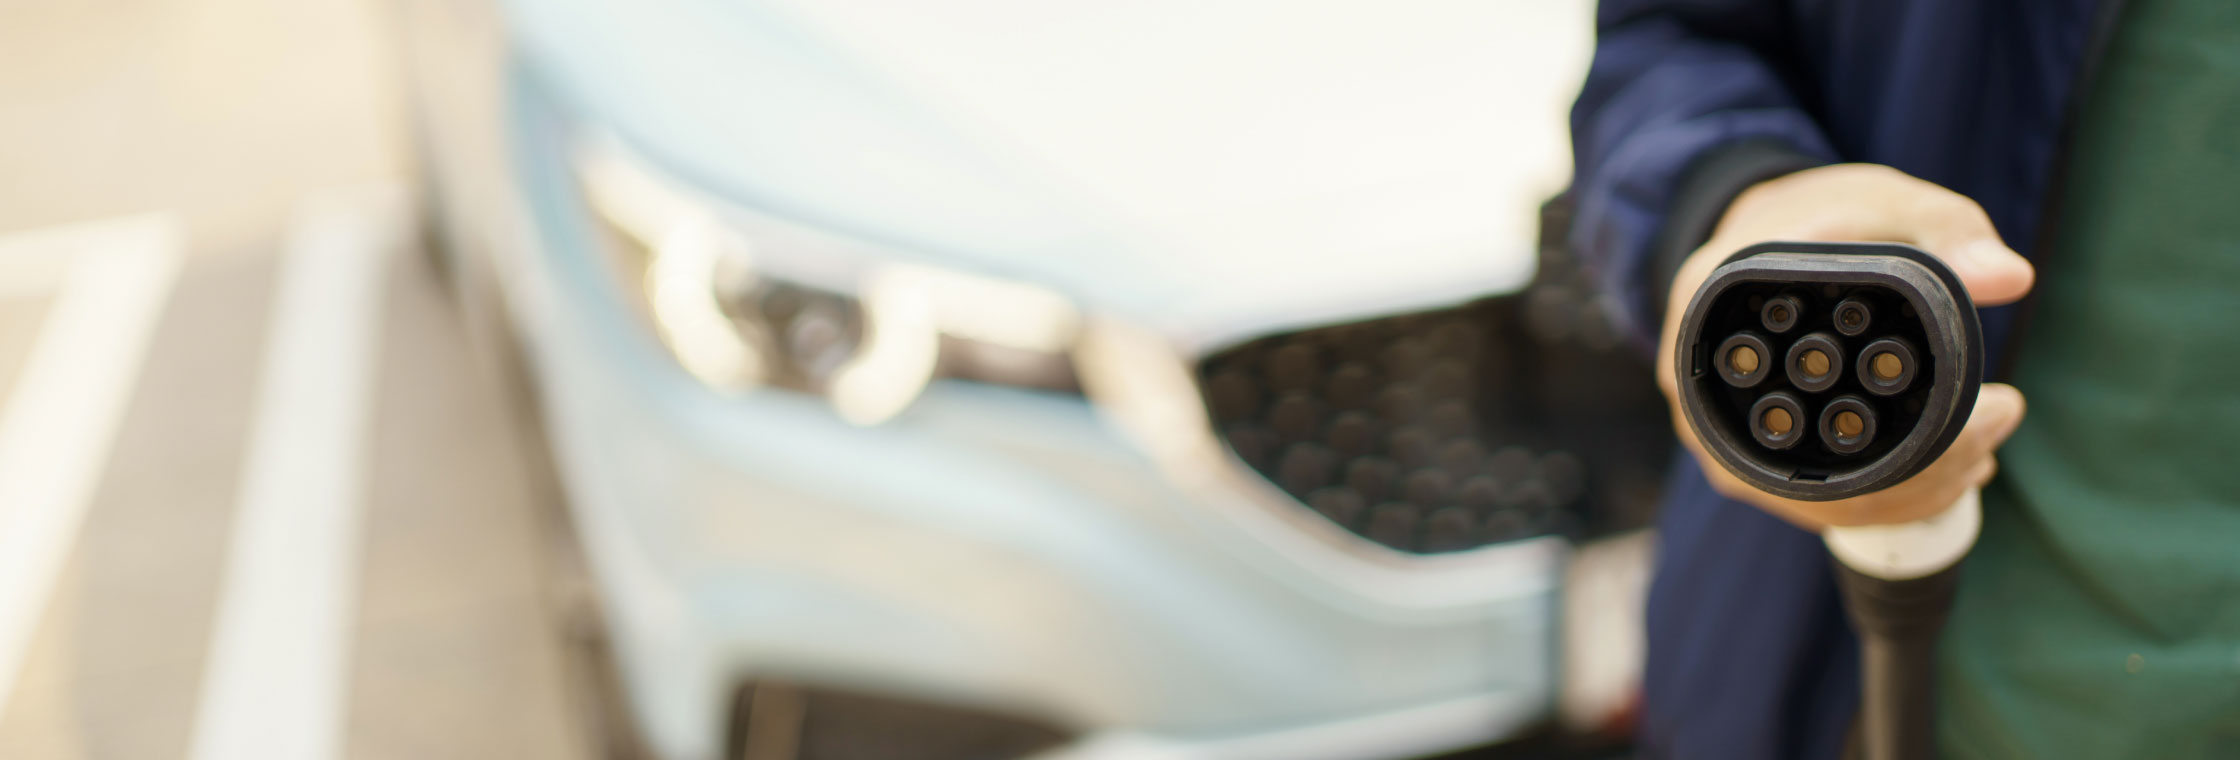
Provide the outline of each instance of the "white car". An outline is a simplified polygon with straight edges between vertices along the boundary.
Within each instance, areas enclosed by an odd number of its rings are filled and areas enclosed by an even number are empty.
[[[515,0],[479,38],[505,43],[478,56],[457,53],[459,10],[419,8],[411,46],[424,154],[461,278],[489,286],[523,351],[601,604],[629,709],[646,744],[663,758],[975,757],[1360,758],[1416,756],[1510,739],[1549,723],[1557,703],[1560,586],[1576,540],[1644,524],[1671,446],[1644,361],[1619,343],[1584,278],[1536,244],[1542,202],[1562,189],[1568,163],[1564,117],[1591,45],[1590,5],[1576,1],[1124,3]]]

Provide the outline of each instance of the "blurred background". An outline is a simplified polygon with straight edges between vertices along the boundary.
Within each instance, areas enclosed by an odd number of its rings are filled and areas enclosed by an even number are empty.
[[[1612,757],[1624,754],[1640,654],[1639,608],[1670,437],[1645,364],[1565,251],[1566,115],[1592,45],[1591,2],[1129,3],[673,0],[108,0],[0,3],[0,758],[1221,758]]]

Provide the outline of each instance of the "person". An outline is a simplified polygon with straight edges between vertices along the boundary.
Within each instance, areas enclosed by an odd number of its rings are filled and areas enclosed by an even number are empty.
[[[1901,522],[1926,516],[1970,487],[1983,486],[1985,521],[1937,655],[1940,752],[1950,758],[2240,757],[2240,297],[2240,4],[2227,0],[2050,0],[2004,3],[1944,0],[1603,0],[1592,67],[1572,113],[1575,160],[1573,245],[1617,300],[1671,399],[1673,327],[1695,289],[1726,255],[1760,240],[1868,240],[1912,243],[1949,262],[1981,307],[1993,378],[1956,443],[1931,467],[1898,488],[1842,502],[1791,502],[1749,489],[1700,455],[1681,457],[1660,520],[1660,554],[1651,592],[1641,745],[1650,758],[1840,758],[1858,701],[1857,653],[1816,531],[1824,526]]]

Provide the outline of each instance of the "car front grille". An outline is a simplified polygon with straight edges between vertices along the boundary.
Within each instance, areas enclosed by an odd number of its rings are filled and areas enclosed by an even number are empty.
[[[1444,553],[1552,533],[1595,535],[1646,525],[1653,512],[1672,451],[1670,422],[1646,362],[1624,346],[1592,287],[1555,242],[1543,245],[1540,275],[1525,291],[1452,308],[1267,336],[1226,349],[1200,362],[1199,384],[1221,437],[1240,459],[1313,511],[1361,536],[1406,553]]]

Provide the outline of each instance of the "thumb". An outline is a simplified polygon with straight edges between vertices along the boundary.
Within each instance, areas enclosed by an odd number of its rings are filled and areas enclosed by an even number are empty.
[[[2028,293],[2034,283],[2034,268],[2025,258],[1994,238],[1980,240],[1964,245],[1953,253],[1937,252],[1954,270],[1974,301],[1980,306],[1998,306],[2018,301]]]
[[[1951,266],[1975,302],[1985,307],[2013,303],[2027,294],[2034,282],[2034,269],[2029,261],[2002,242],[1995,228],[1980,205],[1962,195],[1918,179],[1909,188],[1914,198],[1903,207],[1907,209],[1903,226],[1911,227],[1913,241]]]

